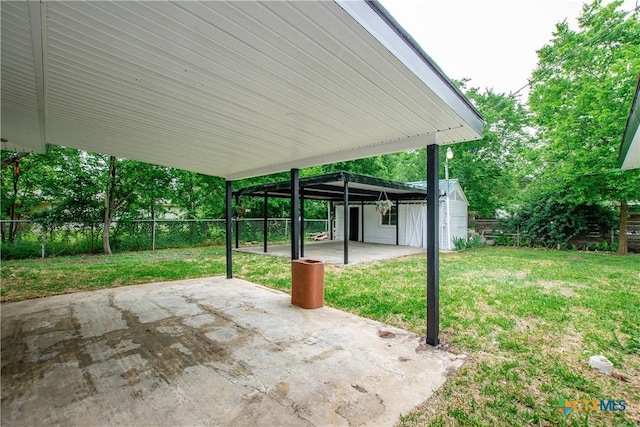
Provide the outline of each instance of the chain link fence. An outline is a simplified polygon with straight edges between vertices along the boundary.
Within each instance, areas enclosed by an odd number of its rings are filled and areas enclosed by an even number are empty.
[[[79,224],[75,223],[55,224],[44,224],[33,221],[12,221],[2,220],[0,224],[2,235],[2,259],[16,259],[68,255],[102,253],[103,224]],[[116,252],[150,250],[169,248],[224,245],[225,241],[225,219],[195,219],[193,220],[118,220],[112,224],[110,235],[110,243],[112,250]],[[236,220],[238,227],[238,240],[241,244],[255,244],[263,241],[264,219],[242,218],[233,220],[233,231],[235,240]],[[268,218],[267,223],[268,243],[286,243],[290,241],[290,218]],[[306,234],[328,232],[328,221],[323,219],[304,219],[304,229]]]

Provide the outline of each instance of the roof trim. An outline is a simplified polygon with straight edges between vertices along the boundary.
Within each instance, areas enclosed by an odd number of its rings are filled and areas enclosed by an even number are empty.
[[[423,59],[426,64],[436,72],[449,87],[451,89],[455,92],[461,101],[471,108],[480,120],[484,120],[482,115],[479,111],[436,63],[422,48],[413,38],[393,17],[378,0],[366,0],[370,7],[376,11],[397,33],[401,37],[405,40],[414,51],[417,54]]]
[[[635,91],[633,100],[631,104],[628,117],[619,151],[618,160],[619,166],[623,169],[629,169],[640,168],[640,74],[639,76]]]
[[[377,0],[367,0],[363,3],[346,0],[335,0],[337,4],[348,13],[374,37],[388,49],[391,53],[417,76],[454,110],[474,131],[481,135],[483,134],[484,119],[477,109],[452,82],[435,62]],[[428,66],[432,73],[426,73],[417,60]],[[370,15],[369,10],[375,12],[377,19]],[[384,25],[379,25],[379,20],[383,21]]]

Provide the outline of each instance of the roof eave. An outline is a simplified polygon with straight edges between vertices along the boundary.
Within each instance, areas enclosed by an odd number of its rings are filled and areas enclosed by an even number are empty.
[[[640,76],[639,76],[624,132],[618,155],[618,164],[623,169],[629,169],[640,168],[640,80]]]

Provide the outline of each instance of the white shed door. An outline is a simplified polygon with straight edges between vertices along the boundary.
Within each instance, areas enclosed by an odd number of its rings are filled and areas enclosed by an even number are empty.
[[[406,245],[410,246],[419,247],[423,247],[423,238],[424,234],[423,229],[424,229],[426,208],[422,205],[415,205],[405,205],[406,218],[405,227]]]

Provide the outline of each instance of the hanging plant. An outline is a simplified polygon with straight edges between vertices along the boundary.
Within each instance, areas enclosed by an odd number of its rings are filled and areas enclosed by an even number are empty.
[[[240,205],[241,206],[236,206],[235,210],[236,216],[237,217],[239,218],[244,216],[246,212],[246,208],[245,207]]]
[[[376,202],[376,210],[380,212],[383,216],[393,207],[394,203],[388,197],[385,191],[381,192],[379,197],[377,201]],[[384,195],[384,198],[381,197]]]

